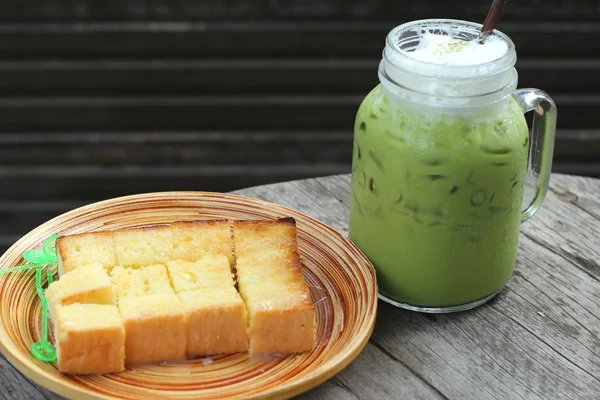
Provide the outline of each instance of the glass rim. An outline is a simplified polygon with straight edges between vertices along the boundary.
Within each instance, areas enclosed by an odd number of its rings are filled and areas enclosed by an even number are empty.
[[[416,73],[417,75],[430,76],[451,77],[452,72],[463,71],[467,69],[480,68],[489,68],[490,66],[499,65],[492,72],[479,75],[477,74],[471,77],[492,75],[506,70],[513,67],[516,63],[517,57],[514,42],[505,34],[498,30],[494,30],[489,37],[494,36],[498,37],[506,42],[508,47],[507,51],[497,58],[480,64],[452,65],[440,64],[416,59],[409,56],[400,47],[399,37],[400,33],[412,29],[419,30],[430,28],[437,25],[441,28],[455,26],[457,31],[463,30],[471,34],[478,34],[481,30],[482,24],[469,21],[453,19],[423,19],[412,21],[399,25],[391,30],[386,37],[386,47],[383,53],[384,58],[396,66],[396,63],[386,54],[388,50],[393,50],[393,58],[399,58],[402,63],[411,64],[417,67],[412,71],[420,71],[419,65],[425,67],[429,70],[436,70],[450,72],[450,76],[442,73],[438,74],[432,73],[426,74]]]

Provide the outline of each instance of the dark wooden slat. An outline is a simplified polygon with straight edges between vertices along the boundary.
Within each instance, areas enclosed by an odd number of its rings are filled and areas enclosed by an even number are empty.
[[[175,144],[206,144],[222,142],[240,143],[255,143],[288,142],[300,143],[309,142],[323,143],[334,142],[347,139],[352,134],[347,131],[324,131],[312,130],[310,131],[188,131],[168,131],[124,132],[120,133],[104,132],[64,133],[59,132],[49,133],[34,132],[14,133],[7,132],[0,134],[0,145],[42,145],[55,144],[64,145],[81,143],[98,144],[106,143],[117,144],[139,144],[153,143],[164,144],[168,143]],[[584,135],[595,137],[595,131],[590,131]]]
[[[559,128],[556,135],[554,153],[554,158],[555,162],[564,163],[574,163],[583,164],[590,163],[592,164],[600,162],[600,130],[564,130]],[[566,173],[570,172],[560,171]]]
[[[235,165],[245,164],[252,165],[269,164],[278,165],[331,163],[350,162],[352,149],[352,131],[281,132],[262,133],[258,132],[182,132],[84,133],[61,134],[57,133],[35,134],[0,134],[0,165],[71,165],[75,166],[90,165],[154,165],[158,162],[170,165]]]
[[[600,71],[600,60],[592,59],[568,59],[519,59],[516,66],[519,76],[519,87],[536,87],[544,90],[551,94],[566,93],[598,93],[600,90],[600,80],[597,78]]]
[[[236,168],[185,168],[158,168],[153,169],[125,168],[82,168],[68,171],[62,167],[36,171],[29,168],[22,168],[18,171],[8,171],[4,169],[0,182],[4,188],[0,201],[0,219],[3,233],[21,232],[25,229],[31,229],[46,220],[76,207],[95,201],[118,196],[152,191],[173,190],[189,190],[228,191],[236,188],[276,182],[288,179],[330,175],[351,170],[349,164],[329,165],[317,167],[304,166],[284,167],[267,166],[259,167],[245,167],[246,174],[242,176]],[[554,163],[553,172],[596,177],[600,177],[600,163]],[[10,188],[4,183],[12,183]],[[75,183],[78,187],[68,187]]]
[[[16,201],[14,202],[0,201],[0,225],[2,228],[0,231],[0,255],[3,251],[3,247],[7,247],[19,237],[43,223],[57,216],[66,212],[90,203],[89,201]]]
[[[3,96],[100,95],[186,95],[202,93],[224,94],[325,93],[366,93],[378,83],[377,70],[379,59],[296,59],[166,60],[140,61],[136,60],[70,61],[0,61],[0,92]],[[600,80],[596,79],[600,69],[600,60],[571,60],[553,59],[547,60],[525,59],[518,62],[519,79],[522,86],[542,88],[549,92],[561,92],[592,93],[600,91]]]
[[[137,98],[115,97],[72,98],[16,98],[0,99],[0,131],[25,131],[146,130],[221,129],[227,130],[278,129],[327,129],[346,128],[353,125],[354,115],[363,96],[206,96],[202,97],[159,97]]]
[[[344,173],[350,171],[350,166],[325,163],[317,165],[261,165],[191,166],[185,167],[165,166],[157,167],[127,166],[115,167],[93,166],[75,168],[69,167],[0,167],[0,201],[18,200],[22,201],[39,200],[78,200],[103,199],[135,193],[176,190],[193,190],[228,191],[250,186],[308,177]]]
[[[0,56],[17,58],[64,57],[130,57],[133,53],[137,58],[178,57],[206,58],[213,56],[234,58],[266,56],[289,57],[330,57],[335,56],[380,57],[386,34],[401,21],[384,21],[370,22],[232,22],[228,23],[204,22],[117,22],[62,24],[0,24]],[[521,57],[542,57],[549,58],[566,57],[585,58],[600,51],[600,41],[596,40],[600,32],[600,25],[596,23],[549,22],[539,23],[504,22],[501,29],[512,38]]]
[[[61,0],[34,0],[30,1],[6,0],[0,4],[0,21],[50,21],[73,20],[85,21],[96,20],[142,20],[146,19],[161,20],[184,19],[259,19],[267,17],[293,19],[372,19],[393,16],[408,19],[415,19],[439,17],[464,19],[482,21],[490,5],[485,2],[475,3],[468,1],[441,2],[437,0],[422,0],[412,3],[408,6],[403,2],[391,0],[383,0],[367,2],[359,0],[289,0],[285,1],[257,0],[250,1],[244,0],[206,0],[202,1],[184,0],[179,1],[115,0],[105,0],[101,2],[90,0],[67,1]],[[533,0],[525,2],[513,2],[505,9],[503,19],[520,19],[529,20],[552,19],[559,20],[566,18],[577,20],[588,20],[593,19],[598,10],[592,2],[580,0]]]
[[[0,132],[51,131],[73,132],[85,131],[162,130],[266,130],[300,130],[351,129],[358,107],[365,95],[326,96],[219,96],[185,97],[94,97],[10,98],[0,99]],[[554,95],[560,111],[560,126],[569,129],[586,129],[600,127],[600,96],[594,95]]]
[[[23,166],[46,165],[53,166],[116,165],[154,165],[158,162],[170,165],[259,165],[267,163],[275,165],[332,163],[350,163],[353,135],[349,129],[344,131],[221,132],[130,132],[114,133],[106,132],[84,133],[0,133],[0,166]],[[560,162],[596,162],[600,153],[600,130],[558,130],[555,148],[555,161]]]
[[[8,248],[22,236],[21,234],[5,235],[0,234],[0,255],[4,253]]]
[[[75,208],[107,197],[111,193],[94,190],[87,199],[70,200],[66,201],[60,197],[55,197],[52,192],[43,192],[37,186],[34,190],[37,198],[28,196],[13,198],[12,202],[3,195],[0,201],[0,254],[20,237],[40,224],[56,216]],[[154,184],[144,180],[141,185],[139,179],[130,177],[116,181],[121,190],[111,190],[115,195],[128,194],[140,192],[144,189],[157,190],[204,190],[229,191],[226,187],[232,185],[219,185],[225,179],[215,179],[206,181],[201,178],[169,179],[164,177],[155,179]],[[254,177],[244,180],[244,187],[277,182],[286,179],[298,179],[302,177],[333,174],[337,171],[347,172],[350,167],[338,166],[328,170],[322,169],[313,174],[283,174],[279,177],[272,176],[266,177]],[[554,164],[554,172],[567,173],[589,176],[600,178],[600,163],[594,164]],[[107,180],[90,179],[77,181],[82,186],[76,197],[81,197],[82,191],[93,189],[98,184],[107,183]],[[30,184],[38,184],[47,190],[50,186],[59,183],[61,179],[46,179],[45,182],[38,178],[29,180]],[[4,179],[0,177],[0,184],[4,189]],[[126,185],[130,186],[128,190],[122,190]],[[73,183],[72,179],[65,184]],[[63,189],[62,194],[66,194]]]
[[[0,219],[2,227],[2,231],[0,234],[0,254],[3,252],[2,248],[7,247],[18,238],[14,236],[21,236],[43,223],[63,213],[86,204],[88,202],[19,202],[19,204],[0,202]]]
[[[13,198],[11,202],[3,193],[0,203],[0,222],[2,229],[0,233],[0,254],[21,236],[42,223],[63,213],[83,205],[110,197],[147,191],[170,190],[195,190],[228,191],[235,187],[250,186],[277,182],[287,179],[299,179],[303,177],[334,174],[340,171],[345,172],[349,171],[349,166],[335,166],[297,174],[282,172],[281,176],[255,176],[241,180],[235,177],[229,178],[182,177],[181,174],[173,174],[173,179],[163,176],[154,178],[145,176],[141,179],[133,174],[119,178],[108,184],[119,186],[103,192],[98,186],[110,182],[111,178],[94,177],[89,173],[87,179],[74,180],[70,178],[62,185],[64,178],[38,177],[26,176],[28,184],[41,185],[33,188],[33,193],[28,189],[24,195]],[[592,164],[559,164],[554,164],[554,172],[591,176],[600,178],[600,163]],[[67,186],[74,183],[81,186],[74,197]],[[58,185],[58,198],[50,185],[54,186]],[[6,178],[0,178],[0,185],[5,188]],[[18,185],[26,184],[22,181],[12,181]],[[65,201],[62,196],[70,196],[71,200]],[[113,176],[118,175],[113,169]],[[277,170],[276,166],[270,169]]]
[[[367,91],[377,84],[377,70],[378,60],[370,59],[331,60],[327,59],[312,60],[299,58],[286,60],[272,59],[197,60],[164,60],[142,61],[133,60],[79,61],[46,61],[0,62],[0,93],[4,96],[12,95],[93,94],[184,94],[207,93],[219,94],[236,93],[343,93]]]
[[[565,174],[576,175],[596,178],[600,178],[600,164],[598,161],[594,163],[556,163],[553,167],[553,172]]]

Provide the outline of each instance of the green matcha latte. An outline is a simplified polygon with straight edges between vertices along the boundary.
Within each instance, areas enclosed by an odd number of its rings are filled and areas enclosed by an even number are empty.
[[[453,28],[439,22],[431,29],[432,21],[422,25],[400,27],[390,33],[380,70],[381,83],[366,96],[356,115],[352,173],[349,236],[374,264],[377,274],[380,296],[391,303],[413,309],[430,308],[448,309],[474,306],[492,296],[506,284],[514,269],[522,213],[523,191],[528,164],[529,132],[522,107],[512,96],[517,84],[514,47],[503,34],[496,39],[504,41],[485,55],[477,54],[478,48],[465,49],[465,45],[444,39],[442,43],[429,35],[429,47],[413,56],[402,49],[403,41],[410,50],[425,36],[440,31],[440,25],[453,37]],[[461,36],[460,32],[473,32],[475,24],[465,23],[455,29],[461,43],[474,36]]]

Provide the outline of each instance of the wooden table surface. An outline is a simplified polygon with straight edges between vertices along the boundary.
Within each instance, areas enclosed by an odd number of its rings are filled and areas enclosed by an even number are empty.
[[[600,180],[553,174],[547,198],[536,214],[522,226],[516,271],[505,289],[491,302],[472,311],[445,315],[428,315],[400,310],[380,300],[376,326],[371,339],[361,354],[342,372],[314,390],[303,395],[302,399],[532,399],[600,399]],[[235,192],[291,207],[318,219],[347,235],[350,176],[342,175],[251,188]]]
[[[546,399],[600,399],[600,180],[556,174],[552,176],[550,189],[542,208],[522,226],[516,270],[506,288],[492,301],[474,310],[456,314],[428,315],[400,310],[380,301],[375,331],[363,352],[343,371],[318,387],[298,397],[303,400],[322,399]],[[248,188],[235,192],[291,207],[325,222],[346,235],[348,222],[349,174]],[[59,399],[55,395],[25,379],[0,357],[0,399]]]

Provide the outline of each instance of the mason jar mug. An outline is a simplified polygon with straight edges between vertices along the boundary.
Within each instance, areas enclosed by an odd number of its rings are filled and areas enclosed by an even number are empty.
[[[447,312],[465,310],[482,304],[494,296],[510,279],[515,265],[520,224],[531,216],[543,202],[548,185],[552,161],[557,107],[548,95],[537,89],[517,89],[516,53],[512,39],[495,30],[491,36],[506,42],[507,51],[492,61],[470,65],[452,65],[422,61],[406,54],[417,47],[426,34],[445,35],[471,41],[479,36],[481,25],[465,21],[447,20],[422,20],[400,25],[388,34],[379,71],[380,83],[366,96],[356,115],[352,168],[349,237],[366,255],[376,267],[380,298],[399,307],[426,312]],[[530,133],[524,114],[533,110],[533,125]]]

